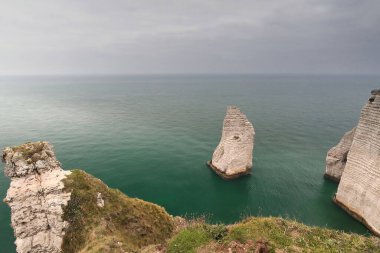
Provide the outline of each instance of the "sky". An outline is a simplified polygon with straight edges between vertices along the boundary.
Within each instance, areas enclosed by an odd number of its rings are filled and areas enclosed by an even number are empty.
[[[344,74],[380,74],[380,0],[201,0],[32,0],[0,0],[0,75],[79,74],[176,74],[237,73]]]

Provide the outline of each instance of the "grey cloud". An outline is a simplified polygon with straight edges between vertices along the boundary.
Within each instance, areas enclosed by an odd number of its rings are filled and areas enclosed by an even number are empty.
[[[232,1],[220,0],[198,1],[143,1],[101,1],[97,0],[85,1],[29,1],[7,0],[1,2],[0,15],[0,74],[96,74],[206,73],[379,73],[380,63],[380,2],[376,0],[330,0]]]

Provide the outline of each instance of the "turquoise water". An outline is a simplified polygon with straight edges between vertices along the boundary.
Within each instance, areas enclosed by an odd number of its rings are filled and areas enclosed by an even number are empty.
[[[111,187],[118,188],[129,196],[138,197],[164,206],[168,212],[174,215],[210,215],[210,221],[232,223],[247,215],[280,216],[294,218],[307,224],[322,226],[361,233],[368,233],[364,227],[332,203],[331,199],[338,185],[323,179],[326,151],[336,144],[344,133],[356,125],[361,108],[368,98],[371,89],[379,88],[380,76],[271,76],[267,75],[247,76],[205,76],[137,76],[27,77],[0,77],[0,147],[19,144],[28,141],[47,140],[55,146],[56,154],[65,169],[81,168],[101,179]],[[256,130],[253,175],[233,181],[223,181],[205,166],[219,140],[226,106],[232,104],[239,106],[252,122]],[[0,208],[0,252],[14,252],[9,208],[2,202]],[[10,181],[0,173],[0,195],[4,198]]]

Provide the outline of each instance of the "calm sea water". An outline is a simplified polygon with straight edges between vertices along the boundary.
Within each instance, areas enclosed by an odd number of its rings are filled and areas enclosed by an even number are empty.
[[[53,143],[58,158],[66,169],[81,168],[101,179],[111,187],[118,188],[129,196],[138,197],[164,206],[168,212],[174,215],[209,215],[212,222],[232,223],[247,215],[257,215],[290,217],[309,224],[362,233],[368,233],[364,227],[331,202],[338,185],[323,179],[326,151],[338,142],[344,133],[356,125],[361,108],[368,98],[371,89],[379,88],[380,76],[279,76],[259,75],[255,76],[148,76],[16,77],[0,77],[0,147],[16,145],[29,141],[45,140]],[[220,138],[222,123],[227,105],[237,105],[250,119],[256,130],[253,175],[233,181],[223,181],[205,166]],[[2,202],[0,208],[0,252],[14,252],[13,233],[10,224],[10,209]],[[0,173],[0,195],[4,198],[10,181]]]

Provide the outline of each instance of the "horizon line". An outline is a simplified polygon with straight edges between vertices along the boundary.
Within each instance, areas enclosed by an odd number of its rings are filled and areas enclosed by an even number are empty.
[[[249,76],[260,75],[264,76],[267,75],[288,76],[292,76],[296,75],[301,76],[340,76],[344,75],[349,76],[380,76],[380,73],[277,73],[274,72],[270,73],[42,73],[28,74],[24,73],[14,74],[0,74],[0,77],[34,77],[32,76],[39,77],[69,76],[77,77],[86,76],[239,76],[237,75],[245,76]]]

